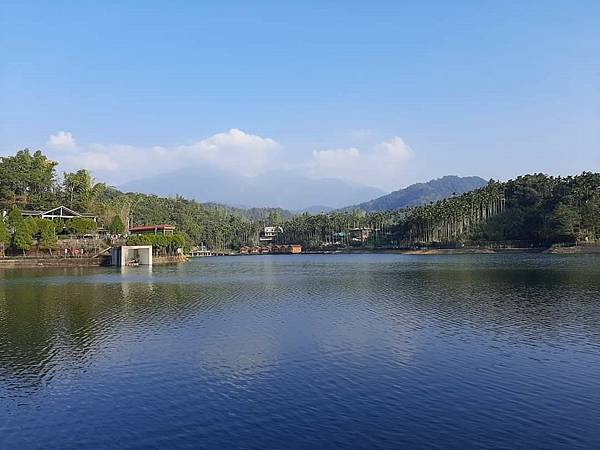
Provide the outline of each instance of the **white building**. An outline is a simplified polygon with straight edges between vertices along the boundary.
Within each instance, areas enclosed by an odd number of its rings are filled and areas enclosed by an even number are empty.
[[[152,266],[153,259],[152,258],[152,246],[116,246],[111,249],[112,265],[120,267],[135,265],[143,265]]]
[[[283,233],[283,228],[280,226],[265,226],[259,237],[259,241],[262,243],[271,243],[275,241],[278,234]]]

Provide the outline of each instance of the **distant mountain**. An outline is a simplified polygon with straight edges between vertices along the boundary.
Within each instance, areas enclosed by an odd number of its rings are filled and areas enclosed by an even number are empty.
[[[352,210],[356,209],[371,212],[389,210],[395,210],[408,207],[426,204],[450,197],[454,194],[459,195],[482,187],[486,185],[487,181],[479,177],[469,177],[446,176],[424,183],[419,183],[411,185],[406,188],[398,190],[370,201],[343,208],[345,210]]]
[[[120,186],[119,189],[126,192],[141,192],[167,196],[178,194],[202,202],[212,202],[247,207],[277,207],[293,210],[315,209],[314,205],[327,205],[317,207],[319,212],[342,207],[346,205],[363,202],[383,194],[382,190],[375,188],[334,179],[312,179],[287,171],[274,171],[255,177],[247,177],[224,171],[208,168],[204,169],[188,169],[129,182]]]

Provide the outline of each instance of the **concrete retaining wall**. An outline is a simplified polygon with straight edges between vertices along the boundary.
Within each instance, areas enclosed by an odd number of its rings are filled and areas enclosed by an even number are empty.
[[[21,257],[23,258],[0,258],[0,268],[14,268],[18,267],[22,268],[31,267],[75,267],[98,266],[104,265],[105,259],[103,258],[49,258]]]

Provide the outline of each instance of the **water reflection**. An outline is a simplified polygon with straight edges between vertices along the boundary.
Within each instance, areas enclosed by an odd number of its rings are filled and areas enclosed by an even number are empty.
[[[262,429],[257,445],[284,433],[315,431],[315,418],[351,435],[363,426],[379,430],[378,436],[395,436],[393,429],[410,431],[409,436],[428,436],[420,423],[438,427],[438,434],[451,436],[476,426],[487,428],[487,435],[510,442],[511,434],[504,435],[499,419],[510,421],[514,411],[531,409],[531,416],[512,427],[527,429],[548,394],[564,392],[560,408],[586,407],[588,413],[570,426],[588,441],[594,435],[586,424],[600,415],[593,407],[600,393],[600,370],[590,362],[600,357],[600,259],[596,257],[560,258],[543,255],[410,257],[398,255],[208,258],[177,266],[147,268],[14,270],[2,272],[0,283],[0,394],[14,445],[19,444],[18,419],[36,412],[47,424],[30,421],[40,435],[64,445],[67,435],[52,434],[52,420],[68,423],[76,418],[57,411],[57,397],[70,404],[76,400],[95,407],[79,407],[115,434],[106,444],[113,447],[135,437],[132,429],[111,423],[111,398],[120,398],[122,409],[140,402],[170,404],[171,423],[184,427],[188,420],[203,420],[202,432],[192,427],[182,434],[233,436],[222,417],[248,410],[236,429],[240,437]],[[148,436],[159,432],[159,414],[146,423]],[[457,429],[455,407],[470,419]],[[255,417],[283,426],[265,430]],[[176,443],[177,430],[161,430],[162,434]],[[212,444],[227,445],[236,441],[216,440]],[[486,405],[482,416],[469,415]],[[355,425],[346,427],[344,417]],[[391,426],[394,417],[403,420]]]
[[[354,353],[365,350],[381,337],[378,332],[386,334],[385,340],[393,342],[396,355],[409,360],[423,329],[434,325],[442,331],[460,326],[486,330],[502,339],[528,341],[533,344],[562,342],[596,348],[600,337],[597,325],[600,318],[600,280],[596,264],[574,271],[563,261],[553,267],[487,265],[475,260],[409,261],[391,259],[383,262],[336,260],[321,261],[316,257],[302,265],[291,261],[276,265],[277,258],[220,261],[209,267],[195,263],[164,268],[143,267],[94,270],[71,269],[7,271],[0,286],[0,378],[12,388],[35,389],[52,379],[57,367],[81,370],[107,347],[123,345],[123,340],[137,340],[165,328],[182,328],[191,320],[200,325],[206,315],[217,316],[228,308],[228,316],[203,324],[206,335],[198,356],[203,364],[215,366],[215,370],[249,371],[253,367],[268,366],[280,358],[282,345],[289,349],[291,344],[314,347],[327,353],[346,351],[347,342],[352,342]],[[371,321],[360,321],[363,316],[375,317],[379,325],[373,329]],[[239,262],[238,272],[231,272],[228,267]]]

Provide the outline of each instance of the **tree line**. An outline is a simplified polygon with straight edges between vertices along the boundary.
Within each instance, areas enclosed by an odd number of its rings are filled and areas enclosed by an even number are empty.
[[[25,149],[13,155],[0,158],[0,209],[17,218],[17,210],[47,210],[62,204],[79,212],[94,213],[98,218],[98,222],[92,225],[88,223],[91,228],[101,227],[115,234],[123,234],[130,226],[167,223],[175,225],[186,246],[203,244],[213,249],[228,249],[257,244],[260,231],[271,211],[284,212],[278,209],[260,208],[245,210],[214,204],[204,204],[178,196],[168,198],[138,193],[125,193],[104,183],[96,182],[88,171],[83,169],[73,172],[57,173],[58,164],[45,156],[42,152]],[[3,216],[0,232],[2,247],[10,246],[20,252],[26,252],[41,236],[36,227],[24,227],[32,222],[24,218],[24,225],[19,225]],[[84,223],[78,223],[80,219],[75,219],[66,224],[53,220],[51,225],[39,225],[50,227],[56,236],[65,233],[80,235],[86,234]],[[53,242],[54,238],[43,241]]]
[[[293,217],[283,223],[284,231],[278,238],[279,243],[300,243],[308,248],[320,248],[353,246],[366,247],[392,247],[477,245],[500,246],[547,246],[559,243],[596,242],[600,239],[600,173],[585,172],[577,176],[555,177],[542,174],[525,175],[506,182],[491,181],[483,188],[424,205],[393,211],[366,213],[359,210],[312,215],[304,214]]]
[[[542,174],[525,175],[506,182],[491,181],[483,188],[428,204],[399,210],[368,213],[359,210],[334,212],[325,214],[294,214],[278,208],[257,208],[246,210],[215,204],[204,204],[178,196],[168,198],[138,193],[125,193],[103,183],[97,183],[85,169],[57,176],[57,163],[49,160],[39,151],[24,150],[0,160],[0,205],[9,213],[0,226],[0,241],[3,246],[11,243],[24,251],[34,235],[43,246],[51,245],[61,223],[33,225],[29,219],[23,219],[24,225],[17,224],[15,209],[48,209],[62,204],[79,211],[92,212],[98,216],[98,225],[117,233],[125,232],[129,226],[166,223],[175,225],[187,246],[203,244],[212,249],[237,249],[243,246],[257,245],[262,228],[267,225],[280,225],[284,231],[276,237],[276,244],[302,244],[305,248],[366,247],[400,247],[426,245],[550,245],[555,243],[596,242],[600,237],[600,174],[588,172],[575,176],[555,177]],[[84,231],[86,225],[71,221],[70,226],[76,234]],[[170,244],[156,243],[157,247],[166,248]]]

